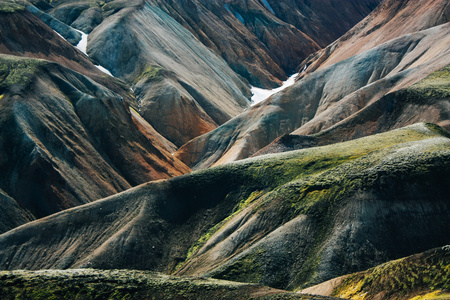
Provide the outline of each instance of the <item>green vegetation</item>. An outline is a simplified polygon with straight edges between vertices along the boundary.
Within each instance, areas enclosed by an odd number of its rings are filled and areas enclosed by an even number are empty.
[[[258,248],[246,255],[235,263],[228,266],[222,271],[220,273],[216,278],[241,282],[259,283],[262,279],[263,269],[261,258],[264,254],[265,250],[261,248]]]
[[[233,213],[222,221],[214,226],[210,229],[197,240],[189,250],[186,257],[186,260],[190,258],[194,254],[202,247],[203,247],[208,240],[217,232],[222,228],[224,224],[225,224],[243,210],[253,203],[257,199],[264,194],[264,191],[256,191],[251,193],[249,197],[237,204],[235,209]],[[179,268],[183,265],[181,264],[177,267]]]
[[[24,87],[28,85],[35,77],[38,71],[39,67],[45,64],[45,62],[40,60],[34,59],[25,59],[16,57],[8,56],[2,56],[0,59],[0,89],[2,89],[16,85],[19,85]]]
[[[220,280],[199,278],[178,278],[157,273],[131,270],[104,270],[83,269],[81,270],[65,270],[25,271],[0,272],[0,299],[5,300],[10,300],[32,299],[36,300],[63,299],[237,299],[311,299],[311,297],[298,295],[271,290],[257,285],[228,282]]]
[[[264,230],[269,232],[300,215],[308,215],[317,225],[314,241],[308,245],[309,256],[289,288],[296,288],[315,283],[316,269],[320,259],[320,249],[331,230],[336,213],[355,192],[367,190],[382,190],[390,187],[391,182],[405,180],[411,183],[418,181],[431,172],[430,166],[439,165],[448,158],[448,144],[434,143],[432,139],[447,133],[434,124],[418,124],[402,129],[343,143],[254,158],[204,171],[192,173],[193,177],[200,177],[204,187],[208,177],[225,184],[231,175],[238,182],[245,182],[245,189],[228,196],[227,202],[234,202],[233,213],[211,227],[205,232],[189,251],[187,263],[192,259],[196,259],[197,251],[218,233],[227,228],[249,204],[254,213],[259,215],[270,214],[270,221],[266,221]],[[236,257],[224,267],[212,271],[213,277],[239,281],[256,282],[264,277],[263,270],[260,266],[260,256],[255,249],[249,249],[246,255]],[[222,179],[218,179],[219,173]]]
[[[361,299],[368,300],[376,298],[379,299],[448,299],[450,291],[450,246],[440,248],[431,250],[424,253],[411,256],[403,259],[392,261],[368,270],[364,272],[357,273],[349,276],[334,290],[333,295],[339,297],[350,299]]]
[[[24,3],[24,1],[12,1],[4,0],[0,2],[0,13],[11,13],[24,10],[25,9],[24,5],[21,5],[20,2]]]
[[[164,71],[161,67],[157,66],[147,66],[144,71],[134,80],[134,84],[140,81],[140,80],[144,79],[147,81],[157,81],[163,79],[164,75]]]
[[[442,69],[433,73],[424,79],[415,84],[408,88],[397,92],[400,96],[410,101],[419,102],[423,101],[428,102],[432,99],[441,99],[450,97],[450,66],[447,66]]]

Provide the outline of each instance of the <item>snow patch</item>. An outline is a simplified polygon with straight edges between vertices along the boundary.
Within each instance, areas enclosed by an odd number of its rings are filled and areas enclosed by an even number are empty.
[[[87,55],[87,43],[88,35],[83,32],[79,30],[75,29],[76,31],[80,33],[82,37],[80,41],[76,46],[80,51]]]
[[[95,65],[99,70],[113,77],[114,77],[111,73],[110,71],[103,67],[99,65]]]
[[[252,106],[265,100],[274,94],[281,91],[295,83],[295,80],[299,74],[300,73],[296,73],[283,82],[282,86],[271,90],[258,88],[256,87],[251,87],[251,91],[253,95],[251,99],[252,103],[251,104]]]
[[[266,7],[268,9],[275,15],[276,15],[274,11],[270,5],[267,0],[262,0],[262,1]]]

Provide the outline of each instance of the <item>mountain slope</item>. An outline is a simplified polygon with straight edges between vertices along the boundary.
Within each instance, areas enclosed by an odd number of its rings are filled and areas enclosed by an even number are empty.
[[[406,34],[410,34],[439,25],[446,23],[450,21],[450,6],[447,0],[423,0],[419,1],[405,0],[400,1],[392,0],[385,0],[368,16],[336,41],[328,46],[324,49],[313,54],[301,64],[300,69],[304,71],[300,75],[299,79],[316,70],[331,65],[355,55],[362,53],[390,40]]]
[[[450,246],[439,247],[419,254],[386,263],[366,271],[348,275],[339,278],[333,279],[333,282],[325,282],[319,285],[303,290],[302,292],[311,294],[332,295],[330,294],[348,299],[409,299],[413,300],[430,299],[448,299],[450,296],[450,281],[449,277],[450,259]]]
[[[274,3],[253,0],[241,1],[231,1],[217,0],[213,1],[193,0],[183,2],[171,0],[152,0],[147,3],[160,9],[191,32],[198,40],[224,58],[234,71],[245,78],[254,86],[273,87],[286,77],[286,73],[293,73],[300,62],[308,55],[319,49],[318,45],[325,46],[344,33],[369,13],[381,1],[377,0],[356,1],[352,0],[338,1],[323,1],[318,5],[303,1],[285,1]],[[90,0],[78,1],[65,1],[53,1],[39,5],[43,10],[68,25],[88,33],[110,16],[130,7],[142,5],[143,1],[114,1],[103,5]]]
[[[334,120],[337,125],[330,125],[335,117],[329,111],[324,113],[317,121],[308,123],[290,134],[279,138],[253,155],[254,156],[270,153],[275,153],[335,143],[371,134],[401,127],[413,122],[424,120],[437,123],[449,130],[450,114],[448,106],[450,95],[450,67],[448,66],[433,73],[424,79],[408,87],[390,93],[382,97],[377,101],[367,106],[358,113],[346,117],[345,112],[341,115],[342,121],[338,122]],[[326,124],[330,127],[316,134],[309,134],[313,132],[318,132],[322,126],[326,128]]]
[[[220,164],[248,157],[255,153],[278,137],[296,130],[304,135],[322,132],[348,117],[359,118],[358,122],[347,125],[355,127],[353,131],[361,131],[358,137],[391,129],[391,127],[376,129],[386,124],[374,122],[366,122],[365,110],[378,104],[382,111],[381,115],[397,109],[397,107],[383,105],[388,99],[383,97],[397,90],[408,87],[434,72],[450,64],[450,48],[446,47],[450,44],[449,23],[422,31],[399,37],[365,52],[328,67],[321,69],[298,81],[294,85],[262,102],[216,129],[187,143],[177,151],[177,156],[192,168],[197,169]],[[438,105],[423,103],[424,108],[432,108],[435,112],[429,115],[425,114],[416,119],[416,110],[404,110],[402,116],[405,120],[398,123],[404,126],[419,121],[444,122],[448,121],[448,96],[444,95],[442,99],[443,105]],[[372,126],[371,131],[367,133],[361,127],[367,124]],[[344,135],[340,141],[347,140],[352,136]],[[399,120],[391,119],[388,124],[394,124]],[[399,102],[399,107],[406,105]]]
[[[130,114],[128,106],[120,95],[80,74],[52,62],[6,55],[0,55],[0,143],[1,153],[0,168],[2,172],[0,187],[27,212],[27,217],[39,218],[55,212],[99,199],[119,192],[146,181],[167,178],[185,173],[190,170],[184,164],[173,158],[169,151],[135,118]]]
[[[8,269],[76,268],[81,267],[110,268],[137,268],[196,275],[205,274],[215,277],[263,283],[275,287],[293,288],[322,281],[351,272],[365,269],[385,261],[447,243],[449,215],[448,186],[450,141],[435,126],[420,124],[399,130],[341,144],[252,159],[162,181],[148,183],[111,197],[59,213],[25,225],[0,235],[0,268]]]

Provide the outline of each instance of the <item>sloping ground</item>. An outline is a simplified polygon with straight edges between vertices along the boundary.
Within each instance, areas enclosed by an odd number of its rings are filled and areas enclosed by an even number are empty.
[[[93,267],[98,268],[136,268],[195,275],[205,275],[232,280],[263,283],[275,287],[292,289],[368,268],[389,260],[448,243],[450,168],[450,141],[442,130],[431,124],[418,124],[406,128],[340,144],[251,159],[174,178],[145,184],[114,196],[69,210],[32,222],[0,235],[0,269],[32,269]]]
[[[328,118],[332,118],[329,113],[324,113],[320,123],[313,121],[306,124],[291,134],[280,137],[270,144],[253,155],[254,156],[270,153],[276,153],[324,145],[361,137],[367,135],[402,127],[412,122],[423,120],[436,123],[450,131],[450,111],[449,107],[450,91],[450,67],[447,66],[413,85],[388,94],[354,114],[353,114],[327,129],[315,134],[308,134],[312,132],[317,132],[322,126],[326,127],[331,125],[322,125]]]
[[[207,300],[214,299],[265,299],[269,300],[282,299],[315,300],[337,299],[332,297],[301,295],[257,285],[202,278],[179,278],[155,273],[130,270],[114,270],[110,271],[87,269],[80,270],[52,270],[31,272],[25,271],[0,272],[0,295],[3,300],[16,299],[141,299],[203,299]]]
[[[450,34],[450,24],[448,23],[422,31],[399,37],[363,53],[310,74],[290,87],[255,106],[216,129],[187,143],[177,151],[177,156],[192,168],[199,169],[249,157],[279,137],[297,129],[296,133],[305,135],[323,132],[347,118],[351,120],[346,124],[350,129],[339,141],[348,140],[353,136],[358,137],[388,130],[397,124],[403,126],[419,121],[426,121],[444,123],[448,121],[448,99],[446,95],[427,104],[427,98],[410,98],[408,103],[396,102],[392,103],[392,97],[386,95],[416,83],[428,75],[450,64]],[[419,100],[421,109],[429,111],[417,114],[415,108]],[[340,137],[339,133],[330,132],[336,137]]]
[[[348,275],[338,279],[333,280],[334,283],[329,281],[301,291],[305,293],[325,295],[333,295],[348,299],[382,300],[386,299],[409,300],[427,300],[450,299],[450,246],[444,246],[405,258],[389,262],[363,272]],[[325,289],[326,286],[331,286],[331,289]]]
[[[243,111],[249,104],[247,97],[250,93],[248,88],[224,61],[203,45],[188,31],[167,14],[156,6],[144,2],[140,7],[126,8],[106,20],[89,35],[88,53],[115,75],[132,83],[141,104],[142,116],[158,131],[176,145],[180,146],[189,140],[213,129]],[[152,84],[157,81],[157,85]]]
[[[152,180],[167,178],[189,172],[189,168],[172,156],[168,150],[147,130],[143,128],[145,123],[139,121],[130,114],[128,106],[120,95],[78,73],[54,63],[46,61],[6,55],[0,55],[0,168],[2,175],[0,179],[0,188],[10,197],[16,201],[27,219],[42,217],[78,205],[90,202],[119,192],[138,184]],[[7,214],[2,214],[2,219],[8,219]],[[3,222],[14,222],[14,218]]]
[[[301,64],[299,69],[304,72],[297,78],[300,79],[314,71],[336,63],[369,50],[390,40],[403,35],[409,34],[449,22],[450,20],[450,4],[444,0],[422,0],[418,1],[410,0],[385,0],[368,16],[336,41],[324,49],[312,55]]]

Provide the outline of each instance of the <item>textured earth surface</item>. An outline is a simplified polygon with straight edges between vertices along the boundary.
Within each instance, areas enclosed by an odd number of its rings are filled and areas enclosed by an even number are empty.
[[[406,128],[345,143],[261,157],[193,173],[172,179],[148,183],[111,197],[72,209],[32,222],[0,235],[0,268],[5,269],[28,269],[32,270],[89,267],[104,269],[126,268],[145,269],[185,275],[205,275],[228,280],[262,283],[273,287],[294,289],[374,266],[387,261],[448,243],[449,204],[448,200],[449,142],[445,132],[434,125],[417,124]]]

